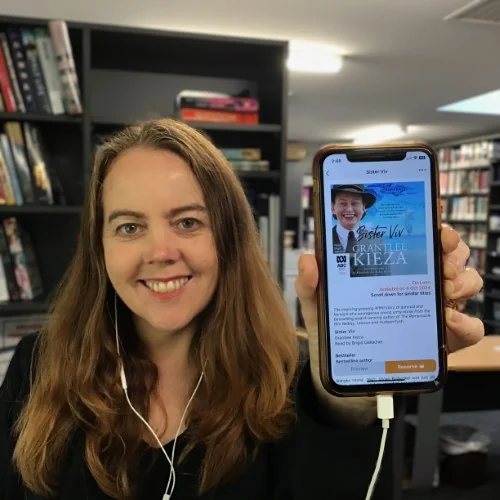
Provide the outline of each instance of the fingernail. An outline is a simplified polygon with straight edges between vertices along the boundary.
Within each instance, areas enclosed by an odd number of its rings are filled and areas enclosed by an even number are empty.
[[[454,323],[458,323],[460,320],[460,314],[455,310],[450,308],[446,308],[445,314],[446,316],[446,321],[449,322]]]

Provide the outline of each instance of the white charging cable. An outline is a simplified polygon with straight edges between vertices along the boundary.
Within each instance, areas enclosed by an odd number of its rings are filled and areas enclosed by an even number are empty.
[[[366,495],[365,500],[371,500],[378,478],[382,464],[390,421],[394,418],[394,411],[393,396],[389,394],[387,395],[377,395],[377,417],[381,420],[382,426],[382,434],[378,456],[370,484]]]
[[[192,394],[185,408],[175,435],[172,451],[172,458],[169,457],[156,433],[149,424],[134,407],[130,400],[128,392],[128,386],[121,355],[118,329],[117,312],[117,297],[115,292],[114,310],[115,308],[115,329],[116,343],[120,366],[120,373],[121,385],[125,395],[127,403],[133,412],[147,428],[155,439],[161,450],[165,456],[170,466],[170,470],[168,482],[162,500],[170,500],[175,488],[176,476],[174,465],[175,452],[176,444],[189,408],[198,390],[204,375],[204,368],[202,371]],[[171,483],[172,487],[170,488]]]

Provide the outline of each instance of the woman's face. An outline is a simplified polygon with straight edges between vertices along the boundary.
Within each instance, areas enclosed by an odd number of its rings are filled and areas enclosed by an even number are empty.
[[[109,278],[119,296],[134,314],[138,327],[161,332],[177,331],[191,324],[193,320],[208,304],[216,287],[218,275],[218,260],[208,212],[200,187],[191,169],[186,162],[173,152],[136,147],[120,155],[112,165],[103,185],[103,240],[105,263]]]

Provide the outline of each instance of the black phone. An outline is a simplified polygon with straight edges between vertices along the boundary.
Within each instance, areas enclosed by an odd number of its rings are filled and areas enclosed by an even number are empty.
[[[430,392],[442,388],[447,372],[447,351],[445,329],[440,232],[441,228],[438,164],[435,152],[426,144],[376,145],[374,146],[327,146],[318,151],[313,161],[313,177],[315,236],[315,251],[319,269],[318,305],[319,353],[322,384],[329,393],[340,396],[355,396],[388,393]]]

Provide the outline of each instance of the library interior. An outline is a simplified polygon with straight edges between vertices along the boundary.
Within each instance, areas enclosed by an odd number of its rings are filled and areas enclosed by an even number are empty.
[[[233,3],[226,0],[143,1],[129,4],[117,1],[1,0],[0,9],[0,400],[0,469],[0,500],[26,498],[12,486],[19,466],[31,490],[48,480],[49,465],[28,474],[30,438],[36,430],[27,420],[53,398],[40,377],[24,421],[14,461],[10,424],[11,378],[20,377],[13,367],[23,339],[63,326],[63,304],[78,310],[77,278],[94,299],[81,297],[81,309],[92,321],[79,315],[67,335],[68,356],[82,377],[92,366],[103,382],[121,381],[130,408],[120,407],[140,433],[145,429],[128,399],[126,373],[133,401],[145,416],[150,404],[134,394],[141,385],[122,364],[118,343],[118,309],[129,321],[129,333],[161,324],[168,333],[204,301],[205,306],[182,328],[194,329],[213,313],[212,326],[244,317],[246,337],[232,350],[231,322],[216,339],[225,344],[216,348],[192,334],[195,356],[209,353],[191,396],[182,392],[190,383],[164,386],[166,415],[173,411],[172,451],[162,444],[164,477],[150,482],[160,486],[126,497],[127,478],[118,469],[127,461],[107,462],[105,444],[135,427],[118,426],[116,434],[93,421],[119,397],[113,389],[87,387],[88,397],[71,395],[85,384],[52,384],[70,403],[59,403],[47,428],[74,421],[100,435],[87,443],[88,476],[107,496],[75,496],[71,498],[246,499],[237,493],[183,493],[191,461],[174,454],[178,437],[205,438],[212,464],[203,469],[203,488],[216,485],[228,468],[214,461],[236,460],[238,448],[219,449],[239,425],[235,440],[278,435],[278,429],[248,417],[248,405],[274,419],[264,398],[286,380],[266,386],[287,346],[278,341],[260,361],[270,337],[258,330],[274,320],[274,295],[265,288],[257,293],[256,277],[237,254],[252,237],[241,214],[231,218],[225,205],[238,198],[223,168],[235,176],[250,207],[260,252],[297,338],[304,367],[328,362],[331,377],[348,374],[348,361],[333,361],[340,326],[354,325],[389,342],[402,328],[409,339],[387,347],[386,355],[401,353],[396,359],[418,360],[450,332],[445,326],[440,231],[448,223],[461,239],[463,276],[474,276],[470,295],[457,297],[452,306],[484,328],[484,334],[463,331],[464,345],[454,353],[445,351],[446,379],[438,390],[395,393],[396,411],[378,470],[379,423],[372,454],[340,428],[338,441],[323,441],[316,426],[307,453],[322,455],[330,442],[338,444],[333,466],[354,469],[328,478],[328,459],[294,471],[293,452],[271,470],[287,469],[306,490],[254,494],[252,498],[363,500],[380,473],[373,500],[491,500],[500,498],[500,135],[500,68],[490,63],[500,39],[500,0],[324,0]],[[106,220],[102,203],[117,196],[109,186],[120,170],[99,177],[109,165],[134,161],[122,152],[142,143],[149,152],[129,178],[146,192],[148,171],[156,169],[154,151],[169,148],[184,164],[214,145],[220,155],[207,166],[191,166],[204,194],[207,216],[223,217],[213,228],[216,251],[195,249],[196,231],[174,248],[165,231],[145,259],[144,271],[133,271],[133,254],[148,238],[140,215],[122,215],[132,197],[124,196]],[[303,254],[317,258],[320,285],[327,312],[317,308],[316,329],[326,329],[324,344],[312,340],[298,282]],[[233,368],[263,366],[253,378],[208,391],[203,380],[237,379]],[[373,171],[350,153],[397,150],[401,161],[377,161]],[[112,332],[101,356],[91,347],[90,325]],[[361,341],[358,352],[389,366],[382,347]],[[226,407],[226,415],[205,410],[214,423],[220,414],[221,430],[203,423],[202,403]],[[121,242],[105,235],[114,216],[136,234],[123,233]],[[233,412],[227,402],[238,385],[256,395],[238,401]],[[150,127],[180,134],[156,147]],[[115,329],[119,372],[100,365],[111,360]],[[193,407],[192,433],[176,403]],[[225,310],[211,307],[220,290],[228,290]],[[377,242],[346,247],[347,234]],[[124,352],[122,361],[139,368],[140,355]],[[349,312],[334,319],[344,295],[349,297]],[[116,134],[137,123],[146,128],[123,137]],[[127,337],[120,340],[122,349],[144,349]],[[77,368],[77,359],[91,353],[97,361]],[[260,348],[242,364],[238,349],[252,351],[258,343]],[[101,240],[92,230],[103,232],[101,255],[90,265]],[[398,302],[411,309],[405,320],[399,319]],[[254,298],[260,301],[237,313],[230,311]],[[392,290],[422,290],[424,282],[430,292],[388,293]],[[377,370],[363,359],[357,370]],[[47,337],[44,353],[60,334]],[[76,480],[65,487],[76,491],[83,483]],[[324,358],[310,350],[331,348]],[[175,374],[163,366],[155,377]],[[78,334],[87,335],[79,344],[68,339]],[[159,258],[165,278],[156,280]],[[46,431],[44,447],[57,437]],[[158,303],[174,313],[161,316]],[[45,499],[42,489],[27,498]],[[224,287],[209,282],[217,273]],[[363,296],[369,286],[382,292]],[[331,145],[338,148],[322,155],[318,152]],[[180,312],[185,285],[186,312]],[[62,350],[52,346],[51,361]],[[133,272],[142,276],[132,287]],[[210,270],[211,256],[220,262]],[[195,269],[185,280],[187,265]],[[107,271],[104,289],[98,284]],[[318,496],[309,488],[318,483]],[[361,203],[362,217],[353,203]],[[164,191],[175,198],[175,188]]]

